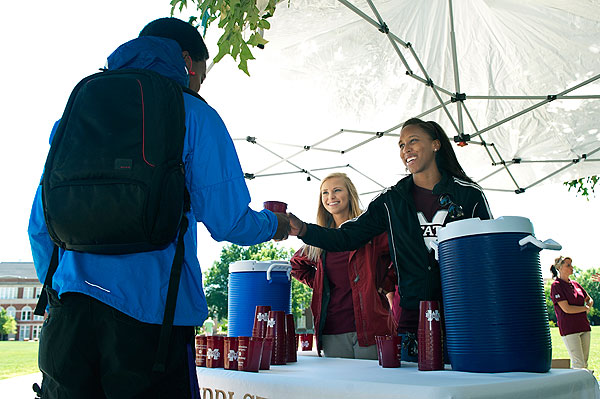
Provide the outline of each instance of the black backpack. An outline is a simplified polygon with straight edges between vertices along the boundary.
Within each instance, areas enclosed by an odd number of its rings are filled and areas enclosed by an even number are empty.
[[[42,198],[48,231],[55,244],[63,249],[102,254],[118,254],[148,251],[164,248],[175,239],[183,212],[185,185],[182,155],[185,132],[183,99],[181,85],[152,71],[125,69],[97,73],[82,80],[73,90],[52,141],[46,162],[42,185]]]
[[[189,195],[185,187],[185,174],[182,156],[186,128],[183,90],[199,97],[196,93],[155,72],[138,69],[124,69],[97,73],[83,79],[73,90],[52,140],[42,180],[42,201],[49,234],[56,246],[44,285],[44,289],[51,289],[53,275],[58,264],[58,247],[69,250],[101,254],[124,254],[164,249],[179,235],[177,249],[172,266],[156,367],[164,369],[168,339],[173,319],[184,251],[183,239],[188,223],[184,212],[189,209]],[[36,308],[36,314],[44,314],[48,293],[44,292]]]

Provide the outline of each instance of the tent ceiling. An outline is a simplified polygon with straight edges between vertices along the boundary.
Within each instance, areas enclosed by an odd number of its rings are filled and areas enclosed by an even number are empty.
[[[414,115],[440,122],[452,140],[465,141],[468,145],[454,148],[466,172],[488,190],[519,192],[545,182],[559,182],[600,173],[600,5],[599,1],[485,1],[473,0],[453,1],[357,0],[295,1],[279,4],[266,38],[270,41],[250,68],[255,88],[256,97],[268,110],[262,110],[258,129],[236,140],[243,167],[250,177],[297,174],[319,178],[341,167],[365,182],[358,187],[363,192],[376,191],[397,181],[405,171],[398,156],[397,139],[401,123]],[[271,124],[269,115],[284,116],[287,126]]]

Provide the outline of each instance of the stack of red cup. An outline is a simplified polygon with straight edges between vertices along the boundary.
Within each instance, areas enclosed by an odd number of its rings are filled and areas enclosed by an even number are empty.
[[[257,337],[238,337],[238,370],[243,371],[258,372],[260,367],[263,342],[263,338]]]
[[[286,362],[289,363],[293,362],[297,362],[297,349],[298,345],[295,332],[295,325],[294,318],[293,314],[286,314],[286,331],[287,353]]]
[[[223,368],[224,366],[223,352],[224,352],[224,336],[207,336],[206,362],[206,367],[211,368]]]
[[[271,306],[259,306],[261,305],[255,307],[255,314],[253,327],[252,332],[252,336],[259,337],[265,337],[266,335],[268,318],[269,316],[269,311],[271,310]]]
[[[271,365],[282,365],[286,364],[287,352],[287,347],[285,325],[285,311],[269,311],[269,317],[267,325],[267,331],[266,338],[273,338],[273,345],[271,359]]]
[[[439,301],[420,301],[418,336],[418,369],[424,371],[441,370],[444,368],[443,359],[443,353],[442,330],[441,326],[442,318]]]
[[[206,367],[206,353],[207,337],[198,335],[195,337],[196,343],[196,366],[201,367]]]
[[[391,336],[387,335],[385,336],[375,336],[378,354],[379,365],[385,368],[393,368],[401,366],[401,357],[400,355],[401,351],[402,337],[395,335]]]
[[[261,358],[260,369],[263,370],[269,370],[270,366],[273,342],[273,338],[267,338],[266,336],[269,313],[272,307],[259,305],[260,306],[256,306],[254,321],[252,332],[252,336],[263,338],[263,342]]]
[[[233,370],[238,370],[238,337],[224,337],[224,352],[223,350],[224,369]]]

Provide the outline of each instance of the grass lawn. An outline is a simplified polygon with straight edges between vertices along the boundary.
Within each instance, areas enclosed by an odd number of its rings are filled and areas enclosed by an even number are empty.
[[[0,341],[0,379],[38,372],[37,358],[39,342]],[[592,332],[590,353],[589,360],[589,368],[600,373],[600,326],[592,326]],[[569,358],[566,348],[559,334],[558,327],[550,328],[552,340],[552,358]]]
[[[37,361],[39,341],[0,341],[0,379],[2,379],[39,372]]]

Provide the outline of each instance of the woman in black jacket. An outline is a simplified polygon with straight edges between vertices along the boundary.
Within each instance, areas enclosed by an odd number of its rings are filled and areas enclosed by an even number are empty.
[[[306,224],[290,213],[291,235],[296,235],[306,243],[330,251],[346,251],[359,248],[379,234],[387,232],[389,245],[397,272],[399,303],[397,310],[398,334],[412,339],[418,327],[418,309],[420,300],[442,300],[439,266],[429,245],[437,236],[437,230],[452,221],[468,218],[490,219],[492,216],[482,189],[466,175],[459,163],[446,133],[436,122],[411,118],[403,124],[399,141],[400,156],[410,175],[402,179],[395,185],[384,190],[369,205],[367,211],[358,217],[343,224],[337,229],[328,229],[312,224]]]

